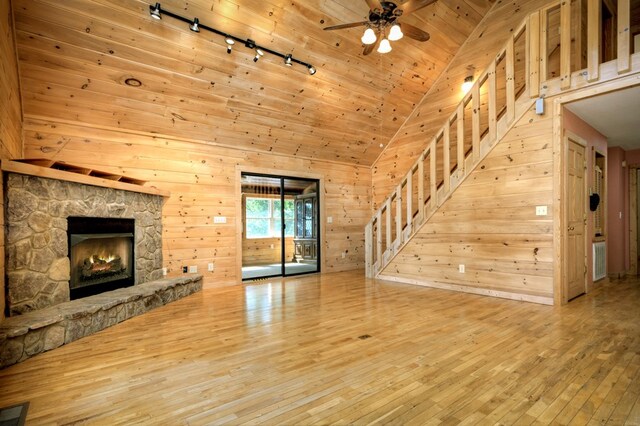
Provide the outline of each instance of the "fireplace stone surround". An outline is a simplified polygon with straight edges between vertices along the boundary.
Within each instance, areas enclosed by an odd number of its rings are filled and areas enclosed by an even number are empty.
[[[69,282],[70,276],[70,265],[68,255],[67,217],[76,216],[135,219],[135,284],[156,280],[162,277],[162,235],[161,212],[163,200],[162,196],[128,191],[15,173],[5,173],[5,196],[7,307],[9,317],[53,306],[70,300]]]

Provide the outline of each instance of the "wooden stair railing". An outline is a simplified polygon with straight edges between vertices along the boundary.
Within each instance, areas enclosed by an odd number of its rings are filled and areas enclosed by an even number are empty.
[[[586,40],[580,40],[580,25],[572,27],[572,18],[581,22],[580,10],[572,9],[572,2],[555,1],[528,16],[512,35],[442,127],[393,191],[381,205],[365,228],[365,270],[367,277],[374,277],[387,266],[400,250],[475,168],[497,143],[532,105],[535,98],[544,97],[615,78],[619,75],[634,70],[640,62],[640,54],[633,54],[631,47],[630,20],[630,0],[617,0],[617,26],[613,26],[617,36],[617,57],[603,64],[601,48],[602,42],[600,0],[587,0]],[[574,8],[579,7],[580,2],[574,2]]]

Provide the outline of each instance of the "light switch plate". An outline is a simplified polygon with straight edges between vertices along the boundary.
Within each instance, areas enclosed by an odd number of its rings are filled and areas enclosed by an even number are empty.
[[[209,272],[213,272],[214,270],[214,263],[208,263],[208,270]]]
[[[197,273],[197,266],[195,265],[191,266],[189,266],[189,272],[192,273]]]
[[[330,216],[328,216],[327,219],[327,223],[331,224],[333,222],[333,218]]]
[[[227,218],[223,216],[215,216],[213,222],[213,223],[218,224],[223,224],[227,223]]]
[[[536,215],[539,216],[546,216],[547,214],[547,206],[536,206]]]

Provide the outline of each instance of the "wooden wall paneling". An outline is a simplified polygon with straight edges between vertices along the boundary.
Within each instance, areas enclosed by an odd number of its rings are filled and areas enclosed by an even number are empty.
[[[545,116],[536,116],[532,107],[516,124],[463,183],[381,273],[381,277],[418,284],[442,286],[476,292],[502,291],[506,297],[522,298],[553,303],[553,224],[552,217],[554,209],[552,177],[553,173],[553,150],[549,140],[552,129],[552,120]],[[549,205],[549,215],[543,218],[535,215],[535,205]],[[458,272],[458,264],[464,264],[466,271],[462,274]]]
[[[241,254],[236,227],[241,221],[236,217],[236,167],[258,167],[279,171],[292,176],[321,175],[324,181],[324,213],[333,217],[333,223],[320,225],[326,235],[322,249],[326,258],[323,270],[327,272],[361,268],[364,262],[364,244],[362,231],[371,213],[370,198],[370,169],[365,167],[247,151],[182,140],[170,139],[42,120],[28,119],[25,124],[25,155],[33,157],[50,158],[75,164],[86,164],[101,170],[119,172],[133,177],[144,176],[150,185],[170,191],[171,195],[163,207],[163,246],[164,262],[172,276],[180,273],[180,266],[196,264],[204,273],[207,286],[239,283],[237,256]],[[213,224],[213,216],[227,216],[227,224]],[[207,263],[215,263],[215,272],[207,272]],[[346,258],[333,255],[338,251],[348,251]]]
[[[163,3],[163,8],[200,17],[201,22],[255,39],[258,43],[281,51],[294,50],[295,56],[314,64],[320,70],[313,78],[294,66],[288,71],[279,58],[267,56],[254,65],[251,50],[236,45],[232,55],[227,55],[222,38],[207,33],[193,34],[180,22],[168,18],[159,23],[148,17],[148,3],[105,0],[70,0],[66,2],[47,0],[16,0],[19,6],[16,13],[21,57],[30,77],[26,111],[33,117],[194,140],[210,140],[213,134],[216,143],[281,154],[370,165],[381,151],[379,144],[390,139],[490,7],[490,1],[460,1],[430,6],[406,19],[430,32],[439,49],[424,49],[422,44],[408,39],[390,56],[374,55],[362,58],[358,31],[324,32],[321,27],[346,19],[360,20],[367,12],[366,4],[345,6],[337,3],[299,4],[283,7],[280,3],[245,0],[232,4],[225,1],[212,6],[206,0],[195,0],[186,5],[172,0]],[[139,78],[143,84],[135,91],[123,85],[127,77]],[[50,66],[59,72],[52,83],[44,71]],[[50,108],[63,99],[66,108]],[[65,81],[65,71],[75,77]],[[119,105],[114,114],[110,114],[112,105]]]

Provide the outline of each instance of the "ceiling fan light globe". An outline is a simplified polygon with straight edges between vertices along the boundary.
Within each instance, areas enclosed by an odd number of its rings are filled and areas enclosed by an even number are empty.
[[[399,24],[395,24],[391,27],[388,38],[391,41],[397,41],[403,38],[403,33]]]
[[[375,43],[377,39],[376,35],[373,29],[369,28],[367,28],[364,33],[361,39],[362,43],[366,45],[370,45]]]
[[[391,45],[388,39],[384,38],[385,39],[382,39],[379,46],[377,50],[377,52],[382,54],[389,53],[392,49]]]

